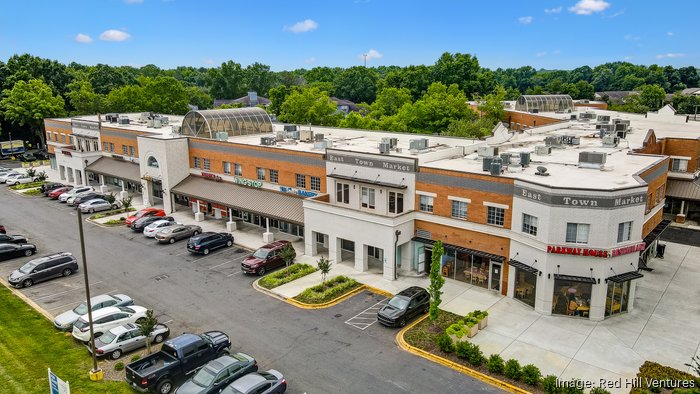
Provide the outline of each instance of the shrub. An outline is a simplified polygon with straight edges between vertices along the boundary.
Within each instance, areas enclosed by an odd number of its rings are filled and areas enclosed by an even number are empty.
[[[130,362],[134,362],[140,359],[141,356],[137,354],[133,356],[132,356],[130,360],[132,361]]]
[[[125,364],[123,362],[119,362],[114,365],[114,369],[117,371],[121,371],[125,368]]]
[[[258,283],[262,288],[271,289],[305,276],[316,271],[316,268],[306,264],[295,264],[263,277]]]
[[[470,342],[466,341],[459,341],[455,346],[455,353],[459,358],[466,359],[468,358],[470,350],[472,345]]]
[[[510,359],[505,363],[504,370],[504,375],[508,378],[515,380],[520,380],[522,372],[521,367],[518,361],[514,359]]]
[[[542,377],[539,368],[532,364],[528,364],[522,368],[522,380],[527,384],[533,386],[537,386],[540,382]]]
[[[305,289],[304,291],[294,298],[299,301],[307,303],[316,304],[327,302],[332,300],[360,286],[360,284],[353,279],[343,276],[339,276],[329,280],[324,283]]]
[[[584,388],[583,390],[584,385],[582,381],[578,379],[571,379],[563,387],[559,389],[559,392],[563,394],[584,394]]]
[[[604,389],[600,387],[595,387],[590,390],[590,394],[611,394],[610,391]]]
[[[38,189],[31,189],[33,190],[28,190],[28,191],[23,193],[24,195],[33,196],[39,195],[42,194],[40,190]]]
[[[470,344],[473,345],[469,348],[468,353],[468,361],[474,366],[478,366],[482,365],[484,361],[484,357],[482,352],[480,349],[479,345],[474,344]]]
[[[542,386],[545,393],[550,394],[557,394],[561,392],[560,388],[557,385],[558,380],[557,376],[553,375],[547,375],[542,381]]]
[[[47,180],[48,178],[48,174],[44,171],[42,169],[42,171],[37,174],[36,173],[36,178],[38,181],[42,181],[42,182]]]
[[[438,337],[437,341],[437,345],[440,349],[441,350],[446,353],[452,353],[455,349],[455,347],[452,339],[445,333],[444,333]]]
[[[458,323],[455,323],[451,325],[446,329],[446,333],[450,335],[454,335],[459,339],[461,339],[466,333],[466,328],[463,321],[459,321]]]
[[[635,393],[641,393],[648,389],[654,392],[660,392],[659,387],[648,387],[646,382],[655,380],[663,383],[668,380],[672,381],[691,380],[696,379],[696,387],[700,385],[700,380],[699,380],[691,374],[666,366],[654,362],[646,361],[640,368],[637,377],[641,383],[640,388],[635,388],[630,392]]]
[[[36,169],[32,167],[31,167],[26,170],[26,175],[27,175],[32,178],[36,176]]]
[[[486,366],[489,372],[498,374],[502,374],[504,370],[504,361],[502,357],[500,355],[496,354],[492,354],[489,358]]]

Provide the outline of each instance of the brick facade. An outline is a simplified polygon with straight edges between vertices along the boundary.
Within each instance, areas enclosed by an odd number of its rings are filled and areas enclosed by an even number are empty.
[[[100,150],[107,152],[104,148],[104,143],[113,144],[114,146],[114,151],[108,151],[111,153],[128,156],[131,156],[131,152],[130,147],[133,147],[134,153],[134,157],[138,157],[138,149],[137,136],[146,134],[148,133],[127,130],[123,129],[118,129],[102,126],[102,130],[107,132],[101,132],[101,140],[102,146],[100,146]],[[127,154],[123,150],[123,146],[127,146]]]
[[[505,121],[512,130],[521,130],[525,127],[531,127],[542,126],[555,123],[564,122],[560,119],[552,118],[535,114],[517,111],[505,111]]]
[[[68,144],[70,140],[69,136],[72,136],[72,128],[70,122],[65,122],[54,120],[46,119],[44,122],[45,130],[46,134],[47,150],[50,153],[55,153],[54,147],[47,143],[52,142],[63,143]],[[63,135],[63,138],[60,137]]]

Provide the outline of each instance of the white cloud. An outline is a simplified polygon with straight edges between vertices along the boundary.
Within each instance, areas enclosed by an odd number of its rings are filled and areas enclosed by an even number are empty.
[[[637,41],[641,39],[639,38],[641,37],[630,34],[628,34],[624,36],[624,39],[628,41]]]
[[[615,18],[624,14],[625,12],[625,10],[622,10],[605,17],[608,19],[610,19]]]
[[[383,54],[374,49],[370,49],[369,51],[365,53],[358,56],[359,59],[364,60],[366,55],[366,60],[369,61],[382,58]]]
[[[293,33],[302,33],[312,31],[318,28],[318,23],[310,19],[306,19],[306,20],[298,22],[291,26],[284,26],[284,31],[289,31]]]
[[[666,35],[670,37],[673,37],[674,35],[674,33],[672,32],[667,32]]]
[[[531,16],[525,16],[518,18],[518,22],[525,25],[530,24],[533,22],[534,18]]]
[[[208,65],[212,65],[214,64],[214,60],[210,58],[205,58],[204,60],[203,58],[203,63]]]
[[[543,57],[547,55],[547,52],[545,51],[540,51],[542,52],[538,52],[534,55],[537,57]]]
[[[124,3],[129,4],[138,4],[143,3],[144,0],[124,0]]]
[[[316,58],[312,56],[312,57],[306,59],[303,61],[307,64],[312,64],[316,62]]]
[[[603,0],[579,0],[574,6],[569,8],[569,11],[579,15],[592,15],[590,14],[601,12],[610,7],[611,4]]]
[[[121,30],[109,29],[100,34],[99,38],[104,41],[109,41],[120,42],[129,39],[131,35]]]
[[[658,59],[671,58],[681,58],[686,56],[686,54],[684,53],[668,53],[664,54],[660,54],[656,55],[657,60]]]
[[[543,11],[547,14],[558,14],[562,11],[563,7],[561,6],[558,7],[546,9]]]
[[[93,39],[89,36],[85,34],[81,33],[78,33],[74,38],[75,42],[86,44],[92,43]]]

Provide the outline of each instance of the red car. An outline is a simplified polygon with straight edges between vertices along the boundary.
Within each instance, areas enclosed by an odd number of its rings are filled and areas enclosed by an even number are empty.
[[[128,217],[125,222],[128,227],[131,227],[132,223],[141,218],[148,216],[154,216],[163,217],[167,215],[164,210],[150,207],[152,208],[145,208],[136,212],[135,214]]]
[[[48,194],[48,198],[49,197],[54,200],[57,200],[61,194],[67,192],[73,188],[74,187],[68,186],[66,187],[62,187],[55,189]]]
[[[291,243],[286,240],[280,240],[263,246],[247,257],[241,264],[242,271],[247,274],[257,274],[261,276],[271,269],[273,268],[285,266],[286,262],[281,255],[281,251],[287,247],[291,247]]]

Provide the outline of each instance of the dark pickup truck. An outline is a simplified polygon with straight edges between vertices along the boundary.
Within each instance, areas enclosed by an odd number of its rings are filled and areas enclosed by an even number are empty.
[[[173,389],[173,382],[179,381],[208,362],[218,357],[229,349],[231,345],[229,337],[220,331],[208,331],[201,335],[191,334],[184,334],[164,342],[160,351],[130,364],[126,366],[126,379],[130,386],[137,391],[144,393],[149,391],[164,394],[170,393]]]

